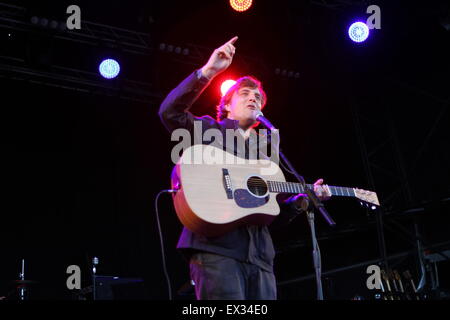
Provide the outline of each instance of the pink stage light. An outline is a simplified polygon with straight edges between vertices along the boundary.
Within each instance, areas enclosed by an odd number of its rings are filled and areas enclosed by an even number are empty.
[[[237,81],[231,80],[227,80],[222,83],[220,88],[222,96],[224,96],[227,92],[236,82]]]

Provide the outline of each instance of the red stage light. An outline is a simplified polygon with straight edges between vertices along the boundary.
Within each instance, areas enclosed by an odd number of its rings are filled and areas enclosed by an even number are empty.
[[[222,83],[220,88],[222,96],[224,96],[227,92],[236,82],[237,81],[231,80],[227,80],[223,82]]]
[[[230,4],[232,8],[236,11],[241,12],[248,10],[252,4],[252,0],[230,0]]]

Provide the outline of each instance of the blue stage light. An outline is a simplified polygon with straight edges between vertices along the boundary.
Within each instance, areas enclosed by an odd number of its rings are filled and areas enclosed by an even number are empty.
[[[119,74],[120,70],[120,66],[118,62],[116,60],[112,59],[104,59],[99,66],[99,71],[102,76],[107,79],[111,79],[116,77]]]
[[[369,34],[369,29],[365,23],[361,22],[356,22],[352,24],[348,30],[349,37],[350,37],[352,41],[357,42],[362,42],[366,40],[368,38]]]

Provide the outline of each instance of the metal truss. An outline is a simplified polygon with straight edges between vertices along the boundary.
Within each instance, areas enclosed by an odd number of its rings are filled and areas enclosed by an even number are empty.
[[[160,93],[153,88],[151,84],[143,82],[121,79],[107,81],[101,78],[100,74],[59,66],[52,66],[49,71],[28,67],[23,59],[0,56],[0,77],[16,80],[20,80],[43,85],[73,90],[89,94],[112,96],[122,99],[153,104],[159,102],[162,97]]]
[[[0,28],[28,32],[38,32],[50,34],[56,39],[65,40],[95,46],[103,45],[112,48],[120,48],[123,52],[127,52],[135,54],[149,55],[159,50],[159,43],[155,43],[150,34],[111,26],[92,22],[84,20],[81,21],[81,29],[77,30],[60,29],[54,30],[47,28],[42,28],[32,23],[27,13],[26,8],[0,3]],[[197,66],[201,63],[205,63],[214,48],[198,45],[192,43],[188,43],[182,46],[189,48],[189,55],[171,55],[176,62]],[[245,55],[239,54],[239,59],[248,64],[255,64],[259,67],[267,68],[266,64],[261,60]]]
[[[448,111],[450,100],[436,96],[424,90],[416,88],[402,81],[393,80],[387,81],[378,98],[372,97],[359,103],[353,102],[353,113],[355,127],[369,187],[379,191],[380,201],[389,213],[415,207],[414,193],[410,185],[411,175],[417,167],[419,161],[423,156],[427,147],[445,115]],[[413,93],[420,95],[428,99],[429,103],[435,103],[437,111],[431,125],[428,129],[413,157],[409,162],[407,167],[401,150],[397,130],[395,126],[391,110],[395,107],[386,97],[392,97],[402,95],[409,95]]]
[[[355,129],[367,180],[367,188],[376,191],[383,206],[378,210],[368,213],[371,218],[367,224],[345,226],[341,231],[323,235],[319,240],[329,239],[342,236],[354,231],[369,227],[375,223],[377,230],[379,253],[379,258],[346,267],[324,272],[323,276],[372,264],[379,264],[386,270],[393,269],[398,259],[410,256],[415,258],[417,273],[420,277],[418,289],[423,290],[427,286],[435,289],[437,285],[429,271],[431,267],[424,251],[434,248],[437,255],[445,259],[450,258],[442,250],[450,248],[449,242],[443,249],[429,243],[422,237],[417,218],[427,207],[431,207],[439,203],[448,202],[450,198],[434,199],[425,203],[414,200],[415,195],[411,183],[411,176],[418,165],[439,126],[443,125],[443,120],[448,111],[450,100],[433,94],[429,92],[402,81],[392,79],[384,82],[378,89],[378,94],[364,97],[361,95],[360,101],[351,100]],[[412,93],[420,95],[429,101],[428,106],[434,104],[434,117],[414,152],[407,166],[401,149],[401,145],[393,114],[394,104],[387,98],[398,97],[410,96]],[[393,255],[389,253],[385,237],[385,230],[410,244],[411,250],[398,254]],[[277,253],[311,245],[307,240],[298,240],[284,245]],[[315,274],[281,282],[280,286],[313,279]],[[408,215],[412,220],[411,225],[405,226],[396,219]]]
[[[65,28],[44,28],[31,22],[31,17],[28,16],[26,8],[0,3],[0,29],[11,30],[33,35],[38,34],[50,37],[55,45],[64,46],[63,41],[67,41],[97,47],[103,47],[117,49],[121,52],[134,54],[151,56],[160,50],[159,44],[155,43],[149,34],[82,20],[80,30],[69,30]],[[10,56],[0,56],[0,77],[6,77],[19,80],[25,80],[46,85],[97,94],[114,95],[124,99],[129,99],[148,103],[162,98],[161,94],[155,90],[151,83],[134,81],[127,79],[119,79],[106,83],[98,74],[84,70],[62,65],[53,65],[47,70],[43,71],[27,63],[22,55],[16,53]],[[172,62],[197,67],[206,62],[213,49],[189,43],[182,46],[189,50],[187,55],[168,53],[167,55]],[[268,66],[261,60],[240,54],[236,59],[253,68],[269,72]]]
[[[51,65],[44,69],[37,67],[30,63],[18,51],[6,56],[0,56],[0,77],[24,81],[87,93],[118,97],[123,99],[149,103],[156,103],[162,98],[161,94],[156,90],[151,83],[119,78],[115,80],[105,81],[99,74],[76,68],[72,68],[62,65]],[[97,46],[117,47],[126,52],[137,54],[150,54],[154,49],[148,34],[123,29],[89,22],[83,20],[81,30],[54,29],[44,28],[32,23],[25,8],[0,3],[0,28],[30,34],[44,34],[56,40],[63,40]],[[58,42],[57,45],[65,45]]]
[[[336,10],[341,10],[346,8],[350,6],[366,6],[370,5],[370,1],[366,0],[315,0],[311,0],[311,4],[327,8],[327,9]]]
[[[411,245],[415,247],[417,265],[421,278],[418,288],[422,290],[426,283],[425,271],[426,267],[424,259],[424,242],[415,218],[413,222],[413,230],[411,231],[405,229],[395,222],[395,213],[411,213],[423,211],[414,199],[410,183],[411,173],[417,164],[438,125],[448,108],[449,101],[432,95],[424,90],[419,90],[400,81],[391,80],[386,82],[378,99],[373,97],[363,102],[364,108],[359,103],[353,103],[353,113],[355,127],[369,187],[378,192],[382,208],[376,212],[376,216],[379,246],[381,258],[385,268],[389,270],[384,231],[385,227],[396,234],[400,231],[409,235]],[[400,149],[400,145],[391,110],[393,107],[389,101],[383,100],[398,94],[405,94],[405,88],[430,98],[442,105],[440,110],[424,138],[412,162],[412,166],[408,169]],[[388,221],[383,221],[385,215],[392,215]],[[375,111],[379,116],[373,116]]]
[[[86,21],[82,20],[81,25],[81,29],[77,30],[69,30],[64,27],[63,29],[59,28],[55,29],[41,27],[31,22],[31,17],[28,16],[26,8],[9,5],[0,3],[0,27],[17,31],[52,34],[55,39],[60,39],[97,46],[100,45],[106,45],[112,47],[119,47],[125,52],[129,52],[139,54],[146,54],[151,53],[154,49],[154,45],[149,34]],[[65,25],[65,21],[58,23]]]
[[[339,273],[345,271],[366,267],[370,265],[378,264],[383,261],[379,259],[374,259],[366,261],[326,271],[321,274],[324,276],[328,276]],[[450,241],[445,242],[432,244],[424,248],[432,252],[437,251],[437,254],[430,254],[429,258],[437,259],[432,256],[439,256],[439,260],[449,260],[450,258],[447,252],[450,247]],[[295,278],[283,281],[278,282],[276,286],[284,286],[308,280],[313,280],[316,274],[311,274],[309,275]],[[400,261],[415,253],[412,251],[405,251],[398,253],[394,254],[387,257],[388,261]]]

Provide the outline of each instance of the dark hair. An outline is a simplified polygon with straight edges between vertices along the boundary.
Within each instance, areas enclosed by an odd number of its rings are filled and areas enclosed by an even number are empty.
[[[233,94],[241,88],[246,87],[253,89],[258,88],[262,96],[261,99],[261,109],[264,107],[267,101],[267,96],[263,89],[260,81],[250,76],[246,76],[239,78],[236,82],[227,92],[221,99],[219,104],[217,107],[217,121],[220,121],[227,117],[228,113],[225,106],[230,103]]]

